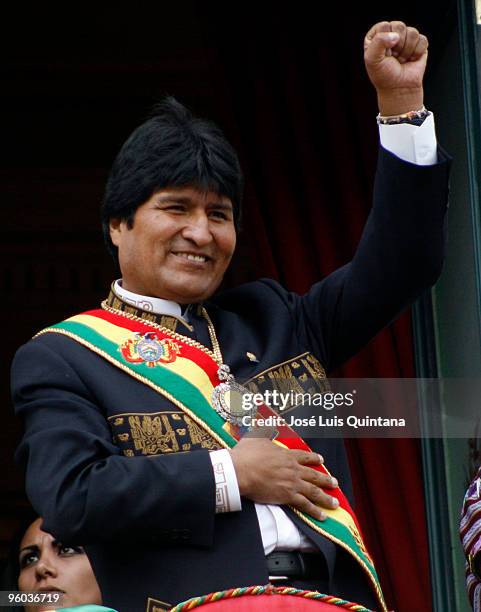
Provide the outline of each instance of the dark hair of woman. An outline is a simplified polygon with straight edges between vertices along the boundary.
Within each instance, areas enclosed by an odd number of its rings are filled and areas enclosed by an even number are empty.
[[[28,527],[39,517],[31,508],[22,513],[22,519],[20,525],[15,532],[11,541],[8,555],[1,568],[0,575],[0,591],[18,591],[18,580],[20,572],[19,553],[20,544]],[[20,608],[18,606],[2,607],[5,612],[19,612]]]

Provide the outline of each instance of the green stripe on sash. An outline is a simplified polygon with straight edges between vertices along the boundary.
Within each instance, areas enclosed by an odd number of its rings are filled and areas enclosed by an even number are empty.
[[[67,320],[48,329],[53,331],[57,329],[66,331],[91,345],[93,349],[97,348],[104,352],[124,369],[132,371],[135,375],[140,376],[152,382],[160,393],[164,391],[180,401],[188,410],[196,415],[201,425],[206,424],[221,437],[227,447],[235,446],[236,440],[223,429],[224,421],[212,408],[200,391],[184,377],[164,367],[160,364],[153,368],[147,366],[145,362],[132,364],[125,361],[120,353],[118,345],[87,325],[79,322]]]
[[[105,358],[145,384],[151,386],[191,416],[199,425],[205,429],[224,446],[231,448],[238,442],[224,429],[225,421],[217,413],[195,385],[195,379],[190,380],[159,363],[154,367],[147,366],[145,362],[137,363],[129,363],[122,356],[119,345],[89,325],[78,321],[67,320],[43,331],[65,333],[85,346]],[[324,521],[320,521],[303,512],[293,509],[309,526],[350,551],[357,559],[370,577],[383,609],[386,610],[376,571],[371,561],[365,554],[351,530],[341,521],[329,516]],[[359,533],[359,541],[363,541]]]

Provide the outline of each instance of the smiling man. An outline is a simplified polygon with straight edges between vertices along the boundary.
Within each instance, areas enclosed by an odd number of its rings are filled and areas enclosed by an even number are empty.
[[[192,187],[161,189],[139,207],[135,214],[135,224],[119,218],[110,219],[110,237],[119,254],[119,264],[122,271],[122,288],[134,293],[149,296],[155,296],[181,304],[198,303],[213,295],[221,281],[233,255],[236,242],[233,206],[229,198],[210,191],[202,192]]]
[[[174,99],[163,101],[152,118],[135,130],[117,156],[108,181],[102,212],[104,236],[123,273],[100,309],[84,313],[49,328],[19,350],[13,368],[13,391],[17,412],[24,419],[26,431],[17,456],[27,468],[27,491],[47,530],[62,540],[84,542],[106,604],[127,612],[162,610],[189,597],[228,588],[270,583],[319,590],[378,609],[386,609],[373,563],[362,541],[350,503],[350,476],[341,440],[312,439],[309,446],[289,432],[282,447],[266,439],[243,437],[236,416],[225,402],[226,386],[233,391],[240,382],[257,391],[283,376],[292,388],[324,388],[325,374],[355,353],[439,276],[443,259],[448,163],[436,146],[432,114],[424,108],[422,82],[427,56],[427,38],[401,22],[381,22],[369,31],[364,42],[366,68],[378,94],[381,145],[372,211],[353,261],[299,297],[268,278],[215,295],[235,248],[243,181],[236,153],[214,124],[194,117]]]

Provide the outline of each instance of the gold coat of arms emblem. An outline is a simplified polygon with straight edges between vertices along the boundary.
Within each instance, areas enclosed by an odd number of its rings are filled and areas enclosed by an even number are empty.
[[[175,361],[181,350],[179,344],[172,339],[166,338],[160,340],[154,332],[147,332],[143,334],[136,332],[134,336],[123,343],[119,348],[125,360],[131,363],[146,363],[148,367],[154,367],[161,363],[171,363]]]

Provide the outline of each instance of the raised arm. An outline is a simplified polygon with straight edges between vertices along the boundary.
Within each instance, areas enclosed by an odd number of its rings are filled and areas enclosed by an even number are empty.
[[[434,163],[421,165],[416,161],[422,154],[399,158],[396,150],[389,151],[381,146],[373,195],[373,206],[353,260],[313,287],[300,303],[307,335],[327,369],[331,370],[353,355],[425,290],[435,283],[441,271],[445,247],[445,218],[447,207],[449,165],[447,156],[438,148],[436,161],[435,139],[431,147],[434,152]],[[428,41],[424,35],[400,22],[381,22],[372,27],[364,38],[365,64],[370,79],[376,89],[381,121],[386,121],[390,143],[408,138],[408,146],[399,148],[416,149],[416,130],[425,130],[423,104],[423,78],[426,65]]]

